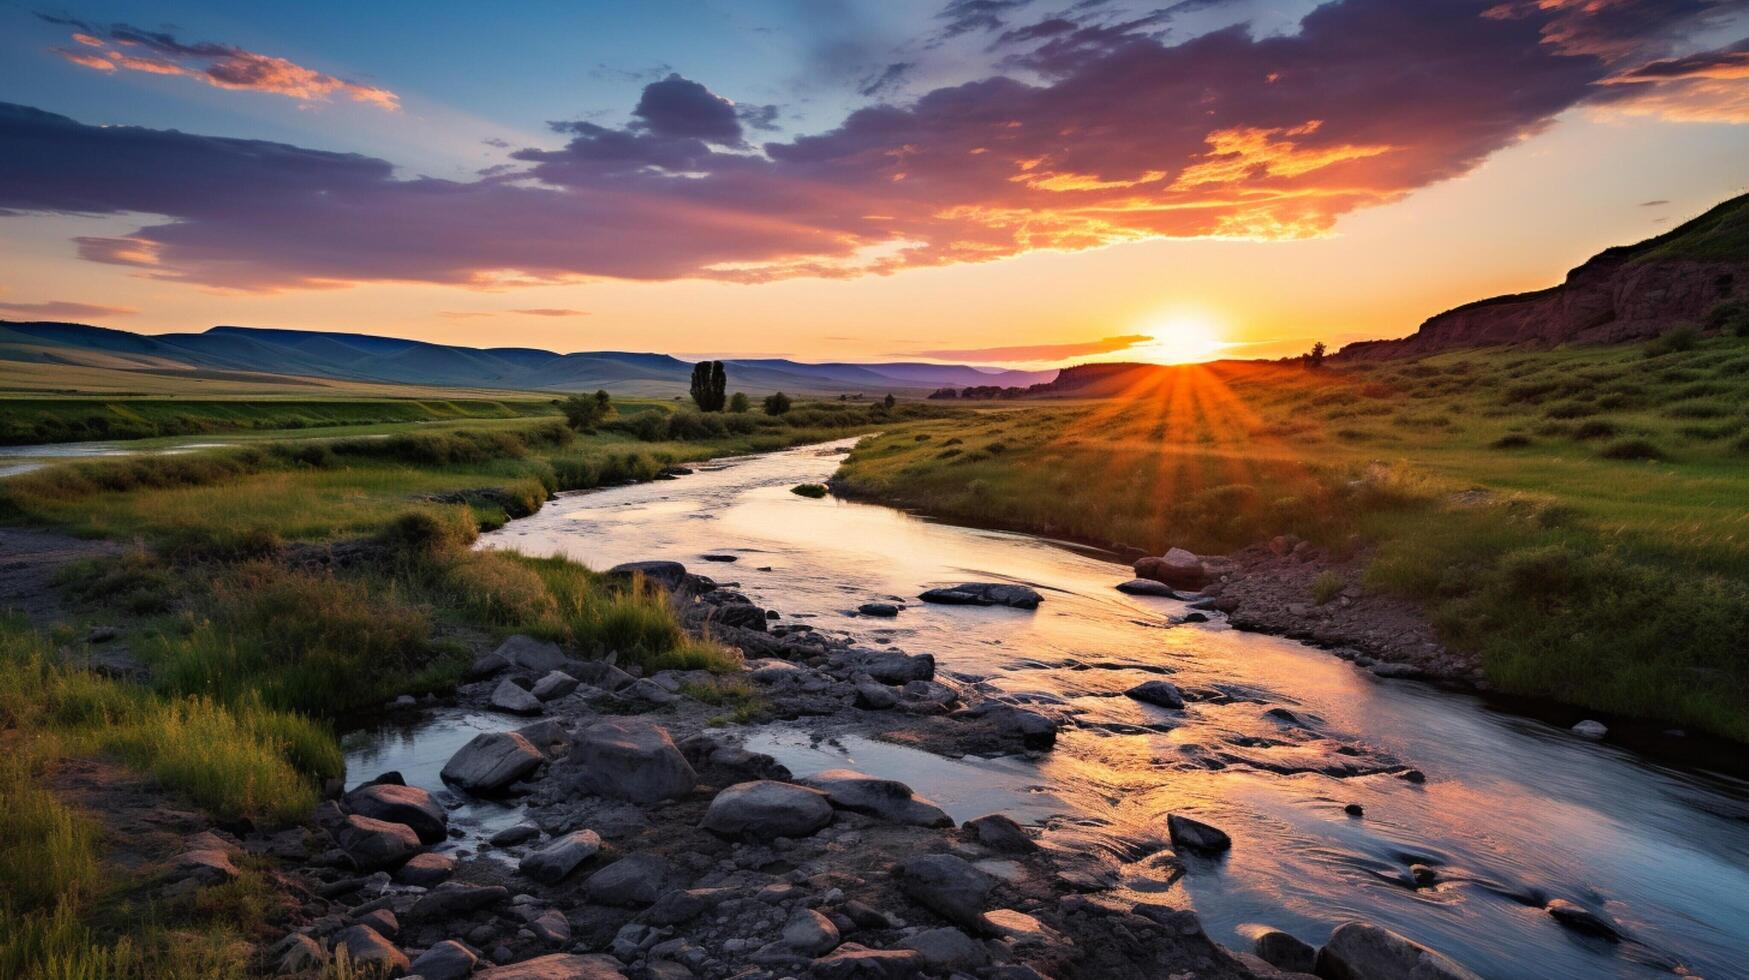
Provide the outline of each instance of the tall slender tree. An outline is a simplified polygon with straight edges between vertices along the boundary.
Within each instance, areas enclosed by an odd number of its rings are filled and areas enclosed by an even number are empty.
[[[726,389],[726,373],[724,364],[721,360],[711,362],[711,371],[710,384],[712,404],[710,410],[721,412],[725,407],[727,398]]]
[[[690,383],[690,396],[700,410],[706,412],[723,411],[727,400],[726,391],[726,374],[723,361],[702,361],[695,364],[692,371]]]

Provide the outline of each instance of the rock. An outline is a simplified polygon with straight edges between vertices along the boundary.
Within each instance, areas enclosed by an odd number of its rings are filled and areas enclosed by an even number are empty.
[[[510,679],[502,680],[490,696],[489,705],[496,709],[515,714],[528,715],[539,714],[543,710],[541,702],[537,697]]]
[[[614,959],[604,955],[587,955],[555,953],[512,964],[497,966],[475,974],[476,980],[625,980],[625,976]]]
[[[1607,726],[1598,721],[1588,719],[1579,722],[1572,726],[1571,731],[1582,737],[1592,739],[1601,739],[1605,737],[1608,731]]]
[[[1426,864],[1420,863],[1410,864],[1409,869],[1411,880],[1416,888],[1426,888],[1438,883],[1438,873],[1436,869]]]
[[[1283,931],[1265,928],[1259,930],[1252,936],[1254,952],[1257,956],[1278,969],[1291,972],[1313,973],[1317,964],[1317,948]]]
[[[1025,748],[1041,750],[1053,747],[1057,736],[1057,723],[1043,714],[993,700],[989,700],[953,713],[954,718],[979,720],[991,726],[1001,735],[1018,738]]]
[[[533,673],[542,674],[565,666],[567,659],[557,644],[524,635],[515,635],[506,640],[493,652],[509,665]]]
[[[858,612],[864,615],[888,618],[897,616],[901,608],[896,604],[881,602],[870,602],[858,605]]]
[[[1173,588],[1196,590],[1201,589],[1209,580],[1210,576],[1202,560],[1187,550],[1174,547],[1161,557],[1146,557],[1138,560],[1133,567],[1138,578],[1155,580]]]
[[[855,703],[857,707],[872,710],[889,710],[899,703],[899,695],[888,685],[873,681],[855,684]]]
[[[1181,849],[1208,854],[1215,854],[1231,849],[1231,839],[1225,832],[1209,824],[1176,814],[1169,814],[1168,819],[1169,836],[1174,845]]]
[[[1408,980],[1481,980],[1477,975],[1444,956],[1391,931],[1369,923],[1352,921],[1336,928],[1318,954],[1316,973],[1327,980],[1386,980],[1393,977]]]
[[[850,900],[843,905],[843,912],[857,929],[882,929],[895,928],[898,924],[893,917],[858,900]]]
[[[639,803],[649,803],[682,797],[690,793],[696,784],[697,775],[664,728],[634,719],[620,719],[595,723],[580,733],[571,756],[583,786],[594,794]]]
[[[872,949],[853,943],[846,943],[827,956],[814,960],[810,966],[810,975],[818,980],[909,980],[924,974],[925,961],[919,952],[907,949],[895,950]]]
[[[446,763],[441,773],[441,779],[471,793],[485,795],[501,792],[510,785],[534,772],[544,760],[543,754],[521,735],[514,733],[483,733],[474,737]]]
[[[446,880],[453,872],[457,861],[452,855],[430,852],[425,852],[415,855],[394,872],[394,880],[399,883],[428,888],[432,887]]]
[[[353,814],[348,816],[338,836],[338,844],[359,868],[368,871],[397,866],[419,851],[420,843],[417,834],[405,824],[393,823]]]
[[[1017,946],[1042,945],[1051,942],[1052,932],[1035,917],[1012,909],[998,909],[985,913],[980,920],[986,933],[1008,940]]]
[[[922,654],[911,656],[895,650],[859,652],[852,665],[877,682],[892,685],[903,684],[913,680],[931,680],[935,674],[935,663],[932,654]]]
[[[748,661],[745,665],[749,678],[757,682],[768,684],[798,681],[813,675],[805,668],[789,661],[767,658]]]
[[[538,939],[553,945],[565,944],[571,940],[572,931],[568,920],[559,910],[547,910],[529,923],[529,927]]]
[[[804,908],[797,910],[782,930],[781,939],[785,945],[807,956],[816,956],[826,952],[838,945],[840,937],[838,929],[827,917],[812,909]]]
[[[446,940],[433,945],[411,963],[410,969],[412,973],[427,980],[462,980],[471,974],[478,960],[477,956],[465,946],[453,940]]]
[[[477,885],[453,881],[448,881],[437,886],[418,899],[407,914],[411,920],[425,922],[458,917],[483,908],[508,901],[510,892],[502,885]]]
[[[379,820],[403,824],[413,829],[421,842],[428,845],[440,842],[447,838],[448,816],[426,790],[402,785],[378,783],[355,789],[345,797],[346,807],[353,813]]]
[[[626,578],[640,577],[645,581],[671,591],[678,589],[683,583],[687,574],[685,566],[679,562],[655,560],[646,560],[623,563],[612,567],[605,573],[611,576]]]
[[[121,634],[119,628],[111,626],[93,626],[86,636],[86,643],[97,644],[108,643],[118,638]]]
[[[399,923],[393,911],[387,908],[380,908],[358,915],[357,924],[368,926],[384,937],[392,939],[399,935],[400,927]]]
[[[1354,817],[1360,817],[1364,815],[1364,807],[1358,803],[1350,803],[1345,805],[1344,810],[1345,814]]]
[[[676,889],[664,893],[642,916],[645,921],[656,926],[669,926],[688,922],[738,893],[736,888],[716,888]]]
[[[498,847],[510,847],[540,838],[542,832],[539,827],[533,824],[524,823],[504,829],[492,835],[489,839],[490,843]]]
[[[638,907],[652,905],[666,890],[670,872],[667,862],[655,855],[635,854],[621,859],[591,875],[585,882],[585,891],[590,901],[599,904],[623,907]]]
[[[329,956],[318,941],[308,935],[293,933],[275,947],[276,951],[283,947],[283,952],[279,953],[276,969],[277,974],[304,974],[319,971],[327,964]]]
[[[620,697],[656,705],[664,705],[676,702],[680,697],[648,678],[641,678],[635,680],[617,693]]]
[[[1185,703],[1181,692],[1173,683],[1164,680],[1154,679],[1136,685],[1125,692],[1128,697],[1148,704],[1170,709],[1182,709]]]
[[[739,556],[730,554],[723,554],[713,553],[700,556],[703,560],[712,562],[725,563],[733,563],[738,561]]]
[[[575,691],[581,683],[578,679],[562,671],[554,670],[544,675],[533,685],[530,692],[537,700],[544,702],[563,697]]]
[[[486,653],[478,656],[464,673],[464,678],[471,681],[485,679],[510,667],[510,662],[505,658],[495,653]]]
[[[1551,900],[1546,909],[1549,915],[1559,924],[1569,929],[1615,942],[1621,938],[1619,927],[1611,919],[1564,899]]]
[[[1039,846],[1013,819],[1001,814],[991,814],[965,822],[964,827],[979,843],[996,850],[1011,853],[1028,853],[1038,850]]]
[[[378,971],[380,976],[406,972],[410,966],[410,961],[398,948],[367,925],[355,925],[340,932],[333,945],[337,957],[343,949],[353,967]]]
[[[1134,578],[1114,586],[1119,591],[1131,595],[1159,597],[1173,599],[1179,599],[1179,595],[1174,589],[1162,582],[1147,578]]]
[[[601,839],[593,830],[578,830],[558,838],[523,859],[518,869],[527,876],[545,884],[555,884],[565,878],[582,863],[597,854],[601,847]]]
[[[1383,678],[1394,679],[1413,679],[1421,677],[1423,673],[1422,669],[1412,664],[1395,662],[1375,662],[1367,668],[1373,675]]]
[[[572,743],[571,735],[557,718],[546,718],[518,728],[514,732],[526,739],[544,755],[550,758],[568,751]]]
[[[633,677],[613,664],[605,661],[588,661],[586,662],[575,662],[567,666],[567,672],[585,683],[609,692],[617,691],[633,683]]]
[[[1201,612],[1193,611],[1182,616],[1179,620],[1180,623],[1187,624],[1192,624],[1205,623],[1209,621],[1208,616]]]
[[[195,847],[179,855],[176,860],[174,874],[181,881],[192,882],[194,887],[208,887],[234,880],[240,873],[231,860],[229,854],[221,847]]]
[[[974,930],[981,929],[984,905],[996,881],[963,859],[949,854],[929,854],[905,860],[895,870],[895,877],[901,891],[909,897],[957,925]]]
[[[702,824],[705,829],[724,837],[741,837],[758,840],[781,836],[795,838],[809,836],[831,822],[834,812],[825,794],[810,788],[772,780],[758,780],[737,784],[724,789],[712,800]]]
[[[988,606],[999,605],[1025,609],[1037,608],[1043,597],[1035,590],[1025,586],[1003,583],[967,583],[952,587],[931,589],[922,593],[919,598],[926,602],[942,604]]]
[[[939,807],[926,799],[916,797],[910,787],[898,781],[876,778],[850,769],[832,769],[801,780],[803,784],[824,792],[832,806],[873,816],[890,822],[925,827],[948,827],[953,825],[952,819]]]
[[[941,971],[968,970],[980,967],[988,962],[988,954],[983,945],[959,929],[952,927],[942,927],[917,933],[903,940],[902,947],[918,952],[928,966]]]

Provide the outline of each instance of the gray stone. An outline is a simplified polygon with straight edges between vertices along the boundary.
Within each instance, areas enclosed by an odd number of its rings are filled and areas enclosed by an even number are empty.
[[[818,980],[909,980],[925,974],[926,963],[921,953],[910,949],[892,950],[873,949],[854,943],[845,943],[828,955],[814,960],[810,966],[810,975]]]
[[[360,869],[369,871],[397,866],[418,852],[420,844],[417,834],[405,824],[393,823],[354,814],[348,816],[338,835],[338,844]]]
[[[1049,944],[1054,933],[1033,916],[1011,909],[1004,908],[988,911],[979,920],[984,932],[1003,939],[1017,946],[1033,946]]]
[[[903,941],[902,946],[918,952],[929,966],[941,971],[974,969],[987,964],[988,954],[983,945],[959,929],[952,927],[942,927],[916,933]]]
[[[565,666],[567,659],[557,644],[524,635],[515,635],[506,640],[493,652],[508,664],[527,672],[542,674]]]
[[[485,653],[476,657],[464,674],[465,679],[472,681],[488,678],[510,667],[510,661],[496,653]]]
[[[876,617],[896,617],[900,611],[900,607],[896,604],[881,602],[870,602],[859,605],[858,610],[861,614]]]
[[[1006,583],[966,583],[957,586],[927,590],[919,596],[923,601],[944,604],[977,605],[984,606],[999,605],[1025,609],[1037,608],[1043,597],[1031,587]]]
[[[521,735],[514,733],[483,733],[474,737],[445,764],[441,774],[443,780],[471,793],[485,795],[501,792],[510,785],[534,772],[544,760],[543,754]]]
[[[1038,850],[1039,845],[1012,819],[1002,814],[990,814],[967,822],[964,826],[979,843],[996,850],[1012,853],[1027,853]]]
[[[600,837],[593,830],[578,830],[555,839],[539,850],[523,858],[518,868],[521,872],[537,881],[547,884],[555,884],[569,875],[581,864],[599,852],[601,847]]]
[[[676,925],[688,922],[737,894],[737,889],[725,887],[715,888],[675,889],[664,893],[641,917],[651,925],[662,926]]]
[[[1176,599],[1180,598],[1177,592],[1165,583],[1145,578],[1134,578],[1114,586],[1119,591],[1130,595],[1149,596]]]
[[[507,828],[492,835],[489,839],[490,843],[499,847],[509,847],[524,843],[539,838],[542,833],[541,829],[533,824],[524,823]]]
[[[1608,731],[1607,726],[1598,721],[1587,719],[1579,722],[1572,726],[1571,731],[1580,736],[1591,739],[1601,739],[1605,737]]]
[[[617,962],[612,958],[601,954],[591,955],[555,953],[516,963],[492,967],[475,975],[478,980],[625,980],[625,976]]]
[[[857,707],[872,710],[886,710],[898,705],[899,695],[888,685],[873,681],[866,681],[855,685],[855,703]]]
[[[783,928],[781,935],[782,942],[788,947],[808,956],[818,956],[837,946],[840,938],[838,929],[826,916],[812,909],[804,908],[797,910]]]
[[[1564,899],[1553,899],[1547,906],[1547,912],[1559,924],[1572,930],[1606,939],[1613,942],[1621,938],[1619,926],[1607,917]]]
[[[489,704],[493,708],[513,714],[530,715],[539,714],[543,710],[541,701],[530,692],[510,679],[505,679],[495,688],[490,697]]]
[[[453,872],[457,861],[452,855],[430,852],[425,852],[415,855],[394,872],[394,880],[399,883],[428,888],[432,887],[446,880]]]
[[[514,731],[523,737],[549,758],[568,750],[573,741],[561,721],[555,718],[546,718],[518,728]]]
[[[538,939],[551,944],[557,945],[569,942],[572,934],[571,926],[567,918],[557,910],[547,910],[529,923],[529,927]]]
[[[1048,749],[1054,745],[1058,729],[1057,723],[1039,712],[992,700],[988,700],[953,713],[954,718],[979,720],[991,726],[1001,735],[1018,738],[1024,747],[1039,750]]]
[[[1391,931],[1369,923],[1352,921],[1336,928],[1318,954],[1316,974],[1330,980],[1481,980],[1477,975],[1444,956]]]
[[[679,696],[649,678],[639,678],[616,693],[621,697],[657,705],[671,704],[679,700]]]
[[[799,781],[805,785],[824,792],[832,806],[873,816],[890,822],[927,827],[945,827],[954,825],[952,819],[938,806],[926,799],[916,797],[910,787],[901,782],[877,778],[850,769],[831,769]]]
[[[329,958],[327,951],[311,936],[293,933],[275,947],[276,951],[283,949],[278,955],[276,970],[279,975],[313,973],[325,966]]]
[[[378,783],[361,787],[346,795],[345,802],[347,809],[356,814],[388,822],[404,824],[413,829],[422,843],[431,844],[443,841],[447,835],[448,816],[426,790],[408,786]]]
[[[400,925],[393,911],[388,908],[377,908],[364,913],[357,917],[357,924],[368,926],[384,937],[392,939],[398,936],[400,929]]]
[[[1125,692],[1128,697],[1148,704],[1170,709],[1182,709],[1185,703],[1181,691],[1172,683],[1164,680],[1154,679],[1136,685]]]
[[[640,803],[683,797],[692,791],[697,781],[696,774],[664,728],[637,719],[621,719],[596,723],[580,733],[571,755],[582,787],[598,795]]]
[[[407,914],[410,919],[425,922],[461,916],[480,909],[508,901],[510,892],[502,885],[477,885],[449,880],[437,886],[418,899]]]
[[[756,780],[735,785],[722,790],[711,802],[702,824],[705,829],[722,836],[767,840],[772,837],[807,837],[832,822],[833,808],[823,793],[803,786],[771,780]]]
[[[192,882],[194,887],[209,887],[230,881],[238,877],[240,873],[231,860],[230,856],[222,846],[197,846],[177,856],[174,873],[181,881]]]
[[[900,891],[955,924],[974,930],[982,928],[981,920],[989,893],[995,887],[995,880],[963,859],[951,854],[929,854],[905,860],[894,871]]]
[[[629,579],[635,577],[641,577],[645,581],[671,591],[679,588],[684,581],[687,574],[685,566],[679,562],[656,560],[647,560],[623,563],[608,569],[606,575]]]
[[[613,664],[605,661],[588,661],[586,662],[573,662],[567,666],[566,671],[583,682],[606,691],[616,691],[632,683],[634,678]]]
[[[655,855],[634,854],[613,863],[590,876],[585,883],[585,891],[589,900],[599,904],[624,907],[638,907],[651,905],[666,891],[670,872],[667,862]]]
[[[1252,937],[1254,953],[1261,959],[1278,969],[1291,972],[1312,973],[1316,969],[1318,949],[1288,933],[1275,929],[1263,928],[1256,931]]]
[[[1169,835],[1173,843],[1181,849],[1207,854],[1219,853],[1230,849],[1232,843],[1229,835],[1212,825],[1177,814],[1170,814],[1168,818]]]
[[[379,971],[384,975],[407,972],[411,962],[396,946],[367,925],[355,925],[344,930],[335,938],[333,946],[337,957],[343,949],[354,968]]]
[[[563,697],[575,691],[581,683],[578,679],[560,670],[554,670],[547,673],[535,682],[530,692],[537,700],[544,702]]]
[[[411,972],[427,980],[462,980],[471,974],[478,960],[477,956],[465,946],[455,940],[446,940],[433,945],[412,962],[410,968]]]
[[[915,680],[929,680],[935,676],[935,661],[931,654],[908,655],[896,650],[859,651],[852,663],[853,668],[868,674],[872,679],[881,683],[896,685]]]
[[[1210,577],[1207,567],[1198,556],[1182,548],[1172,548],[1163,556],[1142,558],[1135,563],[1134,570],[1137,577],[1161,582],[1174,588],[1200,590],[1208,581]]]

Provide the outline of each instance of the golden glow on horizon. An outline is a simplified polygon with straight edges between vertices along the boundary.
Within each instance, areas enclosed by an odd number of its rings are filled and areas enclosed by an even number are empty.
[[[1231,343],[1224,338],[1224,331],[1214,318],[1202,313],[1181,312],[1170,315],[1142,331],[1154,339],[1121,352],[1121,360],[1138,360],[1161,364],[1179,364],[1205,362],[1221,357]]]

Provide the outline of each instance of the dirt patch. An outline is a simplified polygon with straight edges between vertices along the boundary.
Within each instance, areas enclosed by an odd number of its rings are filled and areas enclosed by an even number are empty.
[[[15,528],[0,528],[0,609],[21,613],[35,626],[45,628],[63,619],[67,610],[54,581],[60,570],[73,562],[120,555],[124,546],[112,541],[84,539],[54,532]]]

